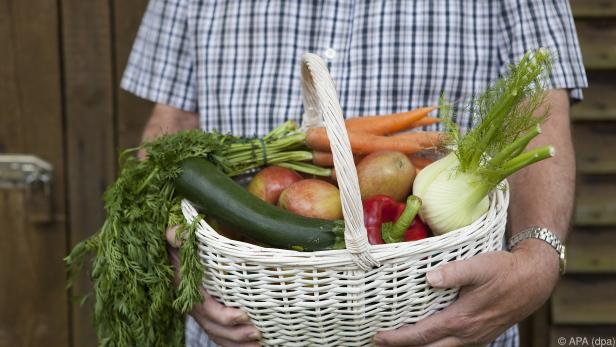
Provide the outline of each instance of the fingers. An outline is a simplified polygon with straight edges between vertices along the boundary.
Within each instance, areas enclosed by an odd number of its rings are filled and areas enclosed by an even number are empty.
[[[482,283],[489,274],[492,267],[490,263],[485,261],[482,256],[476,256],[469,259],[456,261],[438,266],[436,269],[427,273],[427,281],[432,287],[439,288],[450,288],[467,286]]]
[[[237,309],[229,308],[219,303],[212,297],[204,292],[204,302],[194,308],[192,315],[201,327],[213,338],[225,340],[235,343],[241,343],[255,341],[259,339],[260,335],[257,329],[251,325],[248,316],[243,312]]]
[[[168,243],[168,244],[175,248],[179,248],[181,245],[181,241],[180,239],[176,239],[176,233],[180,226],[178,226],[180,225],[167,228],[165,235]]]
[[[212,340],[218,345],[222,347],[259,347],[261,343],[255,342],[235,342],[227,339],[221,338],[213,338]]]
[[[232,343],[222,344],[223,346],[246,343],[257,342],[260,336],[257,330],[253,326],[249,325],[224,326],[207,319],[202,319],[196,318],[197,323],[203,328],[212,339],[217,340],[225,340]]]
[[[389,346],[393,347],[398,346],[402,347],[415,346],[425,346],[450,336],[450,313],[446,310],[428,317],[412,325],[407,325],[392,331],[381,332],[376,335],[374,341],[377,346]]]
[[[247,314],[238,309],[226,307],[218,302],[204,291],[202,291],[204,302],[194,307],[194,315],[201,316],[221,325],[234,325],[251,323]]]
[[[226,307],[218,302],[212,297],[202,290],[203,298],[203,302],[195,306],[191,314],[200,326],[220,345],[226,347],[243,346],[241,347],[256,346],[260,346],[257,341],[260,337],[258,330],[250,324],[250,319],[245,313],[237,309]],[[181,245],[181,240],[177,239],[176,236],[179,226],[175,226],[167,229],[165,234],[168,245],[168,251],[170,259],[175,269],[175,278],[176,286],[179,282],[179,275],[178,270],[180,266],[180,262],[178,254],[178,249]]]

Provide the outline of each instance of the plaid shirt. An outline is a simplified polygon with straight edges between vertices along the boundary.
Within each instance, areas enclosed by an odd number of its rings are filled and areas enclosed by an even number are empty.
[[[581,89],[587,85],[569,4],[567,0],[422,0],[260,1],[150,0],[122,81],[123,88],[141,97],[188,111],[199,112],[202,129],[215,129],[240,135],[263,135],[275,126],[288,119],[300,120],[303,111],[299,83],[299,58],[304,51],[320,54],[325,60],[336,83],[344,116],[385,114],[437,103],[442,92],[448,100],[461,100],[481,91],[506,71],[509,64],[516,63],[527,50],[546,47],[554,53],[555,60],[548,88],[569,88],[572,99],[582,99]],[[472,126],[472,118],[463,110],[459,110],[456,121],[464,131]],[[512,330],[505,336],[492,346],[517,345],[517,330]],[[188,341],[195,341],[194,336],[188,336]]]

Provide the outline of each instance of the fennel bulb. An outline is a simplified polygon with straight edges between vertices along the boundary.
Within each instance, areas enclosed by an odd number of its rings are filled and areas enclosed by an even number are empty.
[[[545,99],[545,93],[542,87],[542,79],[550,67],[550,56],[546,49],[540,49],[533,53],[527,53],[516,66],[512,67],[508,75],[499,80],[471,103],[471,111],[478,121],[477,125],[465,135],[460,135],[456,126],[450,120],[446,120],[448,134],[454,149],[450,154],[424,168],[416,177],[413,186],[413,194],[419,197],[423,203],[419,213],[423,221],[427,223],[434,233],[440,235],[470,225],[488,211],[489,205],[488,195],[508,176],[529,165],[554,155],[554,149],[551,145],[525,151],[526,147],[533,138],[540,134],[540,125],[547,117],[547,111],[539,116],[534,115]]]

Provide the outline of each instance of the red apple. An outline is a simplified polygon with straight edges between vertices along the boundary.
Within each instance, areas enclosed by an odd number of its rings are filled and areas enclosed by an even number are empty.
[[[278,202],[279,206],[292,212],[303,216],[331,220],[342,219],[342,210],[339,189],[332,184],[318,179],[306,179],[292,184],[286,189],[282,193]]]
[[[265,201],[271,204],[277,204],[280,195],[282,191],[292,184],[303,179],[301,175],[291,169],[275,166],[271,166],[263,169],[255,175],[247,187],[248,191],[264,201]]]

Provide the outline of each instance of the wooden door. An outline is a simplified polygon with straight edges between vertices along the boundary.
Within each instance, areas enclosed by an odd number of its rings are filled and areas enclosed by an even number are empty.
[[[41,201],[43,195],[34,194],[23,189],[0,189],[0,346],[69,346],[68,296],[65,287],[65,273],[62,259],[66,252],[67,236],[65,225],[65,202],[62,109],[61,72],[59,56],[57,0],[0,0],[0,104],[0,153],[27,153],[36,155],[52,164],[55,172],[51,192],[50,208],[42,216],[37,209],[48,201]]]

